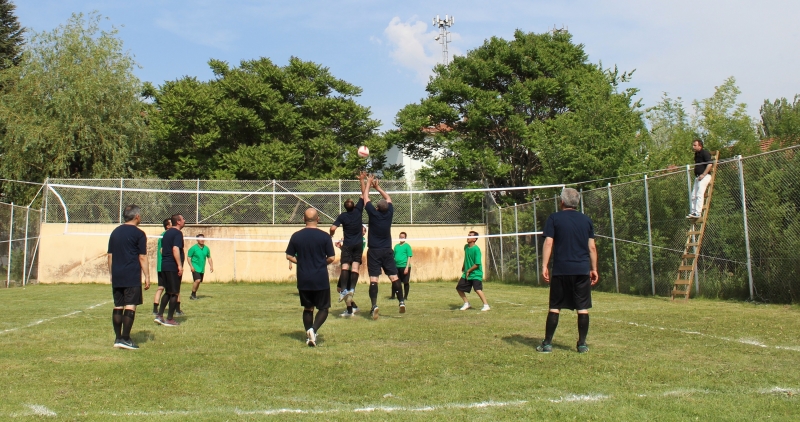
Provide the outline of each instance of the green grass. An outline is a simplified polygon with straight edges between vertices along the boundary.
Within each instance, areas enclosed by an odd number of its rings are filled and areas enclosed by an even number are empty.
[[[380,285],[381,320],[368,319],[367,286],[359,285],[356,298],[363,312],[352,320],[337,317],[343,306],[335,302],[316,349],[305,347],[298,295],[291,284],[205,284],[200,291],[201,301],[185,301],[183,325],[172,329],[152,323],[150,290],[133,326],[133,338],[142,348],[137,351],[114,350],[109,285],[45,285],[0,290],[0,384],[3,388],[0,419],[42,419],[38,413],[52,412],[58,420],[139,420],[150,415],[165,420],[451,420],[691,420],[796,420],[800,415],[800,308],[705,300],[682,302],[596,292],[589,336],[589,354],[575,353],[576,318],[573,312],[563,312],[552,354],[540,355],[533,348],[542,340],[548,289],[490,283],[485,286],[492,311],[457,311],[461,303],[451,283],[412,284],[407,314],[399,315],[394,301],[388,301],[388,285]],[[317,413],[280,413],[280,409]]]

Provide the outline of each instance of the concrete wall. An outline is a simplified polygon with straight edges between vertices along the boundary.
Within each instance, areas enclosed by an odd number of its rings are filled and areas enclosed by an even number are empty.
[[[184,227],[184,236],[191,237],[201,232],[208,238],[217,238],[230,240],[207,240],[205,244],[210,247],[215,270],[213,274],[206,272],[205,282],[254,281],[277,281],[290,282],[295,280],[295,269],[290,271],[284,253],[287,239],[302,226],[213,226],[193,225]],[[64,234],[64,224],[47,223],[42,226],[39,250],[39,282],[44,283],[110,283],[106,258],[108,235],[118,225],[110,224],[69,224],[69,234]],[[407,232],[413,252],[411,281],[426,281],[438,279],[459,279],[463,259],[463,248],[467,234],[471,229],[485,234],[485,226],[449,225],[395,225],[392,231],[393,238],[398,238],[401,231]],[[155,258],[157,239],[151,237],[148,241],[148,254],[150,261],[152,282],[155,283]],[[333,264],[329,265],[329,274],[332,280],[339,279],[339,250],[335,248],[337,255]],[[158,235],[164,230],[159,226],[140,226],[147,235]],[[479,239],[485,267],[487,252],[484,239]],[[413,238],[441,238],[453,237],[457,239],[440,239],[435,241],[415,240]],[[365,264],[359,282],[367,282],[366,265]],[[197,242],[193,240],[186,240],[185,251]],[[257,242],[253,240],[275,240],[276,242]],[[188,282],[191,275],[185,274],[184,281]],[[336,238],[341,238],[341,229],[338,229]],[[389,281],[387,277],[382,276],[381,282]],[[324,231],[330,226],[322,226]]]

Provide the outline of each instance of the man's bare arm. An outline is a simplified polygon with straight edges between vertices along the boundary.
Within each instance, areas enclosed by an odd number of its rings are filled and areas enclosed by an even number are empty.
[[[290,255],[287,254],[286,257],[287,260],[291,262],[296,264],[297,263],[297,259],[296,256]]]
[[[374,188],[378,191],[387,202],[390,203],[392,202],[390,195],[381,188],[378,182],[378,179],[374,179],[372,183]]]
[[[148,290],[150,286],[149,260],[147,255],[139,255],[139,261],[141,269],[145,277],[145,285],[144,290]]]

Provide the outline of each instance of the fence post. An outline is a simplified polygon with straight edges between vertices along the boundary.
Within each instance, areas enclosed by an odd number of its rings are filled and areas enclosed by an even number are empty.
[[[516,244],[516,250],[517,270],[517,274],[518,282],[521,281],[520,268],[519,242],[518,214],[517,205],[515,202],[514,209],[515,222]]]
[[[276,183],[274,178],[272,181],[272,225],[276,224],[275,223],[275,189]]]
[[[580,197],[580,201],[581,213],[585,214],[584,209],[584,202],[582,193],[582,189],[581,187],[579,191]]]
[[[199,224],[199,205],[200,185],[200,181],[201,180],[197,179],[196,184],[196,224]]]
[[[746,202],[745,188],[743,170],[742,158],[740,154],[737,158],[737,161],[740,185],[740,189],[742,205],[743,218],[747,264],[750,299],[754,301],[754,287],[752,271],[751,256],[749,234],[748,220]]]
[[[559,210],[559,205],[558,194],[554,195],[554,201],[555,205],[554,212],[558,212]]]
[[[499,231],[500,255],[500,266],[501,280],[504,280],[504,265],[503,242],[503,237],[502,214],[502,209],[498,204]]]
[[[340,179],[338,179],[338,188],[339,196],[338,194],[339,202],[339,212],[341,215],[342,211],[342,180]]]
[[[689,165],[686,166],[687,186],[688,198],[689,212],[691,212],[692,202],[691,196],[692,194],[692,185],[691,170],[690,172],[691,166]]]
[[[119,224],[123,224],[123,196],[124,178],[120,178],[120,184],[119,205]]]
[[[614,265],[614,270],[616,289],[617,293],[619,293],[619,285],[618,268],[617,257],[616,240],[614,223],[613,204],[611,187],[611,183],[608,183],[607,187],[608,191],[608,197],[610,213],[611,232],[612,242],[613,259]]]
[[[8,257],[7,262],[7,280],[6,287],[9,288],[10,284],[10,276],[12,260],[12,250],[13,228],[14,204],[12,201],[10,208],[11,208],[10,214],[9,229]]]
[[[537,218],[536,205],[538,198],[533,198],[533,216],[534,230],[537,234],[534,235],[534,239],[536,256],[536,266],[537,284],[541,284],[540,277],[540,269],[539,262],[540,258],[538,244],[538,237],[539,239]]]
[[[233,240],[233,281],[237,281],[236,277],[237,257],[237,250],[236,245],[237,247],[236,240],[238,235],[234,233]]]
[[[28,242],[28,237],[29,215],[30,207],[26,207],[25,230],[24,241],[23,264],[22,283],[24,287],[26,283],[26,276],[27,264]]]
[[[655,285],[653,254],[652,230],[651,227],[651,216],[649,200],[649,194],[647,173],[644,176],[644,188],[646,207],[647,224],[648,238],[650,269],[651,277],[652,293],[655,297],[656,292]]]
[[[410,224],[413,224],[413,188],[411,184],[407,184],[409,191],[409,200],[410,220]]]
[[[49,186],[48,188],[49,182],[49,177],[45,179],[44,184],[43,192],[44,198],[44,214],[43,223],[47,223],[47,212],[48,206]],[[40,220],[42,220],[41,217]]]

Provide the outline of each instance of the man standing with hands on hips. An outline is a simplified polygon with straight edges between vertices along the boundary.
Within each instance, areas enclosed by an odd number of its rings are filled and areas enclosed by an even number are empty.
[[[597,267],[597,253],[594,239],[593,224],[590,218],[576,210],[580,203],[580,192],[571,188],[563,188],[561,195],[561,211],[551,214],[546,221],[544,232],[545,239],[543,253],[543,279],[550,284],[549,311],[546,321],[545,338],[536,350],[543,353],[552,353],[552,340],[558,324],[561,309],[578,310],[578,333],[577,352],[582,353],[589,352],[586,342],[589,326],[589,310],[592,306],[591,297],[591,288],[599,282]],[[548,267],[552,254],[553,260],[552,275]]]

